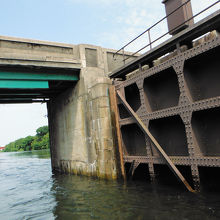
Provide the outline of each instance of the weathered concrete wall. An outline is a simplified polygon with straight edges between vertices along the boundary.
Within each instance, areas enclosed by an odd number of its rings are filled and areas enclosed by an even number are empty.
[[[13,65],[26,66],[39,67],[39,68],[43,67],[56,68],[80,68],[81,62],[79,56],[78,46],[77,45],[58,43],[42,41],[10,37],[0,36],[0,65]]]
[[[71,89],[51,100],[48,106],[49,110],[50,137],[51,141],[52,163],[53,169],[62,172],[95,176],[111,179],[116,179],[118,175],[116,155],[115,148],[116,150],[114,135],[114,125],[112,124],[110,103],[109,98],[109,86],[113,83],[107,76],[109,68],[109,62],[112,62],[112,51],[107,50],[102,48],[89,45],[79,45],[80,58],[82,63],[79,82]]]

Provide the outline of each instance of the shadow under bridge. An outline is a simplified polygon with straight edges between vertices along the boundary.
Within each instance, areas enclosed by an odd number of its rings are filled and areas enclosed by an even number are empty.
[[[79,79],[80,68],[56,68],[25,66],[14,66],[6,65],[4,66],[0,66],[0,103],[22,103],[43,102],[48,100],[56,96],[61,93],[65,90],[74,86]]]

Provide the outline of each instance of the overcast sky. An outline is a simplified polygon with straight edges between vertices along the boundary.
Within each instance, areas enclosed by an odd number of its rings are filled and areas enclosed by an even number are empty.
[[[19,37],[76,44],[84,43],[97,45],[108,48],[118,49],[130,40],[138,35],[165,15],[164,5],[160,2],[163,0],[1,0],[0,13],[0,35]],[[35,130],[40,126],[47,124],[47,112],[45,104],[32,104],[26,105],[0,105],[0,146],[3,146],[12,141],[28,135],[35,135]],[[192,5],[194,14],[218,0],[192,0]],[[163,24],[160,29],[152,33],[153,37],[167,29],[166,24]],[[138,44],[128,48],[133,51],[136,47],[145,43],[145,39],[141,39]],[[214,10],[219,9],[218,3]]]

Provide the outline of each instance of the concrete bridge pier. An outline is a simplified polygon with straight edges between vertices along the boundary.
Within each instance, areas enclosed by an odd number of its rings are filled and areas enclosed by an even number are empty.
[[[82,63],[82,67],[80,73],[80,79],[74,86],[61,94],[57,97],[52,98],[48,104],[50,135],[52,162],[52,166],[54,171],[92,176],[96,176],[104,178],[113,179],[117,178],[114,137],[114,127],[111,120],[111,113],[109,99],[109,86],[112,84],[110,79],[106,76],[107,68],[107,53],[102,48],[93,46],[83,45],[79,45],[79,52]]]

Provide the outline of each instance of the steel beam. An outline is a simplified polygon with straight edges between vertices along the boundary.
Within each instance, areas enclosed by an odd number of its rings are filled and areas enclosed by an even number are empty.
[[[126,180],[126,173],[125,171],[123,158],[122,141],[121,134],[119,122],[119,115],[117,105],[117,99],[116,95],[115,86],[111,86],[109,90],[110,98],[111,105],[112,111],[114,114],[113,116],[112,114],[113,119],[115,122],[116,128],[116,132],[119,151],[120,162],[121,172],[123,179]]]
[[[48,81],[42,81],[20,80],[0,80],[0,89],[49,89]]]
[[[0,70],[0,80],[35,80],[42,81],[40,80],[46,81],[44,80],[51,81],[58,81],[56,80],[63,81],[78,81],[79,79],[78,75],[73,72],[72,74],[62,73],[54,73],[36,72],[28,72],[4,71]]]

